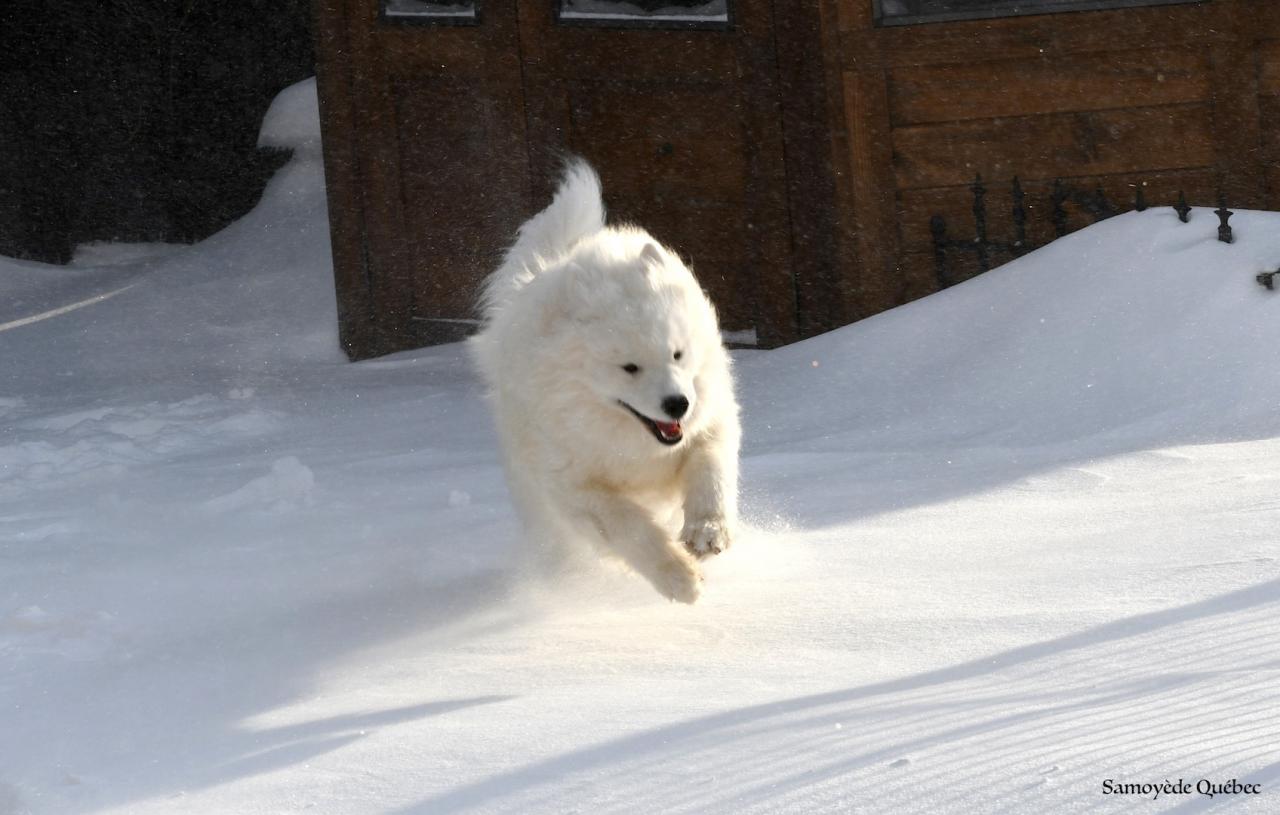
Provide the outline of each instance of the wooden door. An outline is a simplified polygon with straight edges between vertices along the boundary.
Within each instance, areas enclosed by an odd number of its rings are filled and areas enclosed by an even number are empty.
[[[688,17],[677,4],[591,0],[518,0],[528,134],[536,200],[546,201],[564,152],[586,156],[601,173],[611,219],[636,222],[683,256],[715,303],[724,329],[736,340],[774,345],[796,337],[796,294],[790,258],[790,236],[776,57],[770,0],[731,0],[699,4],[687,1]],[[663,7],[663,19],[644,18],[644,7]]]
[[[495,267],[522,220],[547,203],[566,154],[582,154],[600,169],[612,218],[639,223],[686,258],[719,310],[723,326],[738,342],[775,345],[796,337],[796,305],[771,0],[709,0],[724,13],[705,19],[639,20],[610,15],[610,0],[319,0],[319,78],[343,342],[354,358],[461,338],[475,327],[475,298],[481,280]],[[631,10],[658,5],[651,0],[632,0]]]
[[[495,265],[529,209],[529,181],[515,0],[317,0],[320,41],[318,66],[340,318],[345,348],[356,358],[462,338],[475,327],[475,299],[480,281]]]

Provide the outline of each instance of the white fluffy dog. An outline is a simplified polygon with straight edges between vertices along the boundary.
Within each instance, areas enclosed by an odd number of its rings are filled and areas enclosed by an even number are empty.
[[[722,344],[714,309],[684,263],[640,228],[606,225],[599,180],[588,164],[571,162],[550,206],[524,224],[499,269],[488,279],[483,296],[484,329],[470,341],[474,357],[489,389],[503,448],[509,486],[530,537],[542,546],[587,539],[621,559],[670,599],[692,603],[699,596],[701,577],[696,561],[728,548],[737,522],[739,422],[728,355]]]

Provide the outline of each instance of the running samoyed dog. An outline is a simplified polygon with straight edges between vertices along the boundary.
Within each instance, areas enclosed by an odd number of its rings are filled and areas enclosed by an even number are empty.
[[[471,341],[471,350],[490,392],[511,492],[531,540],[541,548],[584,539],[622,560],[670,599],[692,604],[701,591],[698,561],[728,548],[737,524],[737,487],[740,426],[729,361],[712,305],[680,258],[637,226],[606,226],[599,179],[588,163],[571,162],[550,206],[526,222],[482,293],[484,328]]]

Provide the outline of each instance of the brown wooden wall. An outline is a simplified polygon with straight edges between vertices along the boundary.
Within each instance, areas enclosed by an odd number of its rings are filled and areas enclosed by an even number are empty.
[[[1019,175],[1031,210],[1029,237],[1038,244],[1051,236],[1048,193],[1055,177],[1089,190],[1099,186],[1116,205],[1133,201],[1135,185],[1143,185],[1149,202],[1172,201],[1181,188],[1193,204],[1212,204],[1221,190],[1234,207],[1280,207],[1280,11],[1271,0],[1216,0],[1195,4],[876,28],[868,0],[830,0],[823,22],[837,31],[835,51],[827,56],[829,86],[839,90],[833,141],[847,228],[842,232],[842,318],[856,319],[936,291],[929,217],[941,213],[955,236],[974,234],[970,184],[979,172],[988,186],[988,231],[994,240],[1012,236],[1008,186]],[[1070,228],[1088,223],[1083,212],[1073,212]]]
[[[1268,206],[1273,209],[1280,209],[1280,22],[1276,22],[1280,14],[1273,11],[1269,27],[1263,29],[1269,38],[1261,41],[1258,47],[1258,98],[1265,188]]]
[[[1280,0],[1211,0],[1149,7],[888,27],[874,25],[872,0],[735,0],[735,24],[723,31],[583,29],[556,24],[548,0],[485,0],[482,25],[453,27],[390,26],[378,17],[379,0],[318,0],[318,62],[335,263],[344,343],[354,358],[459,338],[472,328],[474,293],[521,221],[547,200],[564,152],[582,153],[599,166],[614,215],[641,222],[688,257],[731,329],[755,327],[763,345],[782,344],[872,315],[937,290],[929,216],[944,215],[954,238],[974,231],[970,185],[979,172],[988,186],[989,236],[1011,239],[1009,185],[1016,174],[1026,191],[1032,243],[1050,238],[1049,191],[1056,177],[1125,206],[1140,184],[1149,203],[1171,202],[1182,189],[1193,204],[1215,204],[1220,191],[1234,208],[1280,207]],[[1072,211],[1069,228],[1086,225],[1085,213]]]
[[[380,16],[381,0],[316,0],[319,84],[342,341],[353,358],[460,339],[476,326],[475,295],[523,220],[547,203],[567,154],[583,155],[599,169],[612,220],[639,223],[686,258],[714,301],[726,330],[753,331],[763,345],[779,345],[831,325],[825,276],[835,268],[829,249],[835,211],[825,139],[824,64],[812,45],[819,29],[816,5],[787,14],[784,25],[774,25],[775,0],[735,0],[732,25],[703,28],[563,25],[552,18],[550,0],[484,0],[472,25],[407,24]]]

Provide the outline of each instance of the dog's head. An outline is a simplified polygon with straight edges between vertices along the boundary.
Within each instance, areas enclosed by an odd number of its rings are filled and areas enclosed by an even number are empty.
[[[714,310],[691,273],[675,254],[661,247],[641,231],[614,231],[606,240],[583,246],[571,255],[562,280],[560,307],[552,312],[556,325],[551,328],[566,344],[580,398],[590,398],[596,408],[630,416],[621,432],[642,431],[658,444],[674,448],[706,422],[709,398],[727,375],[727,357],[722,346]]]

